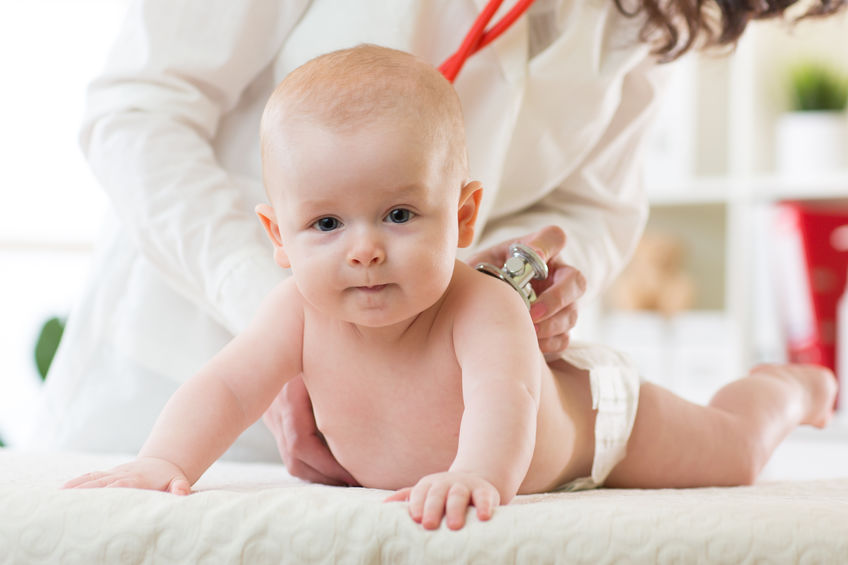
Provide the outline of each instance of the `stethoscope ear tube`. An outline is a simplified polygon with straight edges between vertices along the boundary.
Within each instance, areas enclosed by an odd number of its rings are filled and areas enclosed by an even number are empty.
[[[531,284],[531,280],[545,280],[549,274],[547,265],[540,255],[528,246],[520,243],[510,245],[509,256],[501,269],[489,263],[480,263],[475,266],[477,270],[506,282],[512,286],[521,296],[528,308],[536,301],[537,297]]]
[[[508,28],[524,13],[534,0],[518,0],[511,10],[499,21],[487,30],[485,28],[496,12],[503,0],[490,0],[475,21],[458,49],[439,66],[439,70],[451,84],[468,58],[480,49],[489,44]]]

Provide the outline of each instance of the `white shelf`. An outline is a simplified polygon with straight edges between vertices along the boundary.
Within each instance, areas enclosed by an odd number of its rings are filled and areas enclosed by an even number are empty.
[[[732,196],[736,183],[727,177],[702,177],[681,180],[648,187],[648,198],[652,205],[661,206],[696,205],[705,204],[722,204],[728,202]]]
[[[792,200],[848,199],[848,171],[825,175],[811,175],[807,178],[789,177],[777,175],[762,176],[751,179],[749,191],[752,197],[759,201]]]
[[[653,206],[678,206],[708,204],[724,204],[747,201],[762,202],[785,200],[811,200],[848,199],[848,170],[841,172],[824,175],[812,175],[802,178],[775,174],[744,177],[721,176],[707,177],[695,177],[648,187],[649,200]]]

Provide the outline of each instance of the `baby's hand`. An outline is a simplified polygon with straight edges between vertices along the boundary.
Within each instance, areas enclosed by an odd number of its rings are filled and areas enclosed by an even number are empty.
[[[185,496],[191,492],[191,486],[182,469],[166,460],[152,457],[142,457],[130,462],[116,467],[108,471],[100,471],[89,473],[68,481],[62,488],[101,488],[120,487],[159,490]]]
[[[478,475],[462,472],[444,472],[425,476],[413,487],[401,488],[385,500],[388,501],[409,501],[409,513],[414,521],[420,523],[427,529],[437,529],[444,515],[449,529],[457,530],[463,527],[469,505],[475,505],[478,519],[484,521],[490,519],[495,507],[499,505],[500,499],[498,490],[489,482]]]

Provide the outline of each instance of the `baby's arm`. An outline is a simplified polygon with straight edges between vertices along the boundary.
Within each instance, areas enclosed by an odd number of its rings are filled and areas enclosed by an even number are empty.
[[[470,292],[465,292],[459,303],[453,334],[456,356],[461,368],[464,409],[460,430],[457,454],[448,472],[425,476],[413,488],[400,491],[392,499],[409,499],[410,514],[427,528],[437,528],[444,515],[448,526],[454,529],[463,527],[467,507],[473,503],[480,519],[487,520],[497,504],[509,502],[517,492],[527,472],[534,451],[542,359],[537,344],[531,318],[519,295],[504,282],[474,274]]]
[[[300,373],[303,325],[302,304],[293,282],[289,280],[280,284],[266,299],[249,327],[235,338],[197,373],[179,388],[167,403],[135,461],[104,472],[90,473],[66,483],[66,487],[96,487],[115,486],[144,488],[188,494],[190,487],[215,460],[220,457],[242,432],[259,418],[286,381]]]

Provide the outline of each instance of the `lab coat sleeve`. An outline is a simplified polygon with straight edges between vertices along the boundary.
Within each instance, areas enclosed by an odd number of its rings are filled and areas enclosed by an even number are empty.
[[[476,246],[479,250],[504,241],[514,240],[550,224],[559,225],[566,232],[567,242],[560,258],[584,273],[588,284],[584,300],[594,298],[610,285],[632,254],[645,226],[648,213],[647,199],[641,178],[641,161],[646,133],[656,109],[659,92],[666,80],[667,73],[650,61],[630,71],[621,81],[620,102],[606,129],[583,159],[557,187],[537,202],[517,213],[494,219],[486,226]]]
[[[244,183],[257,181],[231,175],[217,161],[212,142],[223,115],[234,107],[256,76],[273,61],[285,39],[300,16],[306,0],[283,2],[270,0],[141,0],[133,2],[102,74],[90,85],[80,137],[81,147],[125,229],[144,255],[173,287],[193,301],[234,333],[244,328],[262,298],[281,277],[281,270],[271,262],[271,251],[244,190]]]

